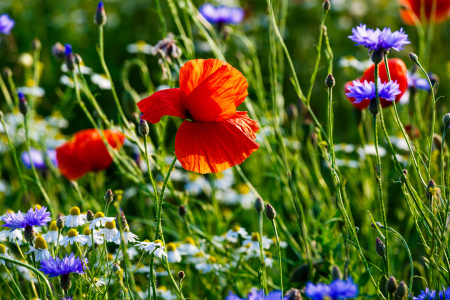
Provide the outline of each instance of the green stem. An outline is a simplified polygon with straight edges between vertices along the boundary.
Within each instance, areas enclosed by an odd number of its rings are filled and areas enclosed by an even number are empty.
[[[275,220],[271,220],[275,235],[276,239],[277,248],[278,254],[278,260],[280,272],[280,281],[281,293],[283,296],[283,275],[282,266],[281,251],[280,242],[276,226]]]
[[[153,299],[156,300],[157,300],[156,285],[154,273],[153,267],[154,269],[154,256],[152,253],[150,260],[150,271],[148,289],[148,295],[147,299],[150,300],[151,300],[151,294],[152,296],[151,290],[153,290]]]
[[[445,157],[444,150],[445,140],[446,134],[448,127],[448,125],[444,125],[443,136],[442,134],[441,151],[441,184],[443,188],[442,191],[444,197],[442,198],[446,199],[445,195],[447,194],[447,191],[445,187],[445,183],[444,166],[444,161]]]
[[[266,273],[266,269],[264,257],[265,256],[263,246],[263,216],[264,210],[261,210],[261,212],[259,212],[259,236],[260,256],[260,263],[261,283],[261,288],[264,289],[266,295],[268,293],[267,284]]]

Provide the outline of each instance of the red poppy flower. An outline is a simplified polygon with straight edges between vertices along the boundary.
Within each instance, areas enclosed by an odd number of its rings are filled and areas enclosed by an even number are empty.
[[[105,145],[101,136],[96,129],[88,129],[80,131],[75,134],[73,139],[56,148],[56,155],[58,163],[58,166],[63,176],[70,180],[74,180],[79,178],[89,171],[99,171],[107,168],[112,164],[112,159]],[[110,146],[115,149],[120,149],[123,145],[125,141],[125,137],[121,132],[110,130],[104,130],[103,133]]]
[[[391,77],[391,80],[395,81],[399,84],[399,88],[401,92],[396,98],[395,102],[398,103],[405,92],[408,88],[407,68],[405,64],[402,60],[395,58],[388,60],[389,69]],[[366,80],[369,82],[375,82],[374,75],[375,66],[374,64],[363,72],[363,76],[359,80],[362,82]],[[346,98],[357,108],[362,110],[369,106],[370,100],[366,99],[359,103],[355,104],[356,99],[351,97]],[[379,76],[382,83],[388,82],[388,79],[386,69],[384,62],[379,64]],[[390,101],[380,98],[380,103],[383,108],[392,105],[392,101]],[[348,86],[352,86],[352,81],[345,83],[344,87],[345,93],[349,93]]]
[[[422,2],[424,5],[425,18],[428,22],[433,20],[432,16],[433,6],[433,2],[435,1],[436,3],[435,13],[434,20],[438,23],[444,22],[450,15],[450,0],[445,0],[399,0],[400,8],[400,15],[404,22],[409,25],[415,25],[415,20],[422,20],[421,14],[422,8]]]
[[[229,64],[216,59],[199,59],[188,61],[180,70],[180,88],[167,89],[155,93],[137,104],[143,115],[140,117],[154,124],[160,121],[161,117],[167,115],[179,117],[185,120],[178,130],[175,140],[175,153],[182,166],[187,170],[202,173],[220,172],[228,168],[241,163],[260,147],[255,141],[255,135],[259,128],[258,124],[247,116],[246,112],[235,111],[237,107],[244,102],[247,95],[247,82],[244,76]]]

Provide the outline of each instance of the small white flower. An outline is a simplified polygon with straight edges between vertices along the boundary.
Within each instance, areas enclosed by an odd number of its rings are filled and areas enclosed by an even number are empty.
[[[240,227],[236,225],[226,233],[226,239],[231,242],[234,243],[236,243],[238,239],[239,236],[246,238],[248,235],[247,231],[243,228]]]
[[[338,144],[334,145],[334,151],[337,152],[343,151],[343,152],[347,153],[351,153],[355,151],[355,145],[351,144],[340,143],[342,144]]]
[[[8,228],[3,229],[5,230],[0,231],[0,241],[4,241],[8,240],[10,242],[15,243],[15,240],[18,240],[19,244],[23,239],[22,231],[20,230],[12,230]]]
[[[203,175],[192,172],[187,172],[186,177],[187,183],[185,184],[184,189],[185,191],[192,195],[198,195],[202,192],[203,192],[208,195],[210,194],[211,190],[211,186],[210,184]]]
[[[140,250],[144,250],[150,254],[153,253],[155,257],[157,257],[161,259],[163,256],[167,257],[167,255],[165,251],[165,247],[163,245],[161,240],[156,240],[155,242],[151,242],[147,240],[146,240],[142,242],[137,242],[138,247]]]
[[[84,241],[80,243],[80,246],[84,246],[87,245],[88,247],[92,247],[92,231],[87,227],[85,227],[84,230],[83,235],[79,235],[84,238]],[[94,242],[96,245],[100,245],[103,244],[104,240],[103,236],[101,235],[99,230],[94,230],[93,235]]]
[[[2,244],[0,244],[0,255],[1,255],[8,258],[12,258],[7,252],[8,248]],[[4,259],[0,259],[0,265],[5,265],[5,261]]]
[[[178,249],[181,255],[194,255],[200,252],[199,248],[197,247],[193,238],[191,237],[186,237],[183,244],[179,245]]]
[[[234,181],[234,177],[233,173],[232,168],[229,168],[222,172],[214,174],[216,178],[215,177],[214,185],[216,189],[226,190],[230,188],[233,185]]]
[[[35,241],[35,245],[34,247],[30,245],[30,250],[26,253],[24,254],[36,253],[36,261],[40,261],[49,259],[50,257],[50,253],[49,253],[47,244],[45,240],[42,236],[38,236]]]
[[[71,213],[67,216],[62,217],[63,221],[65,222],[65,226],[70,227],[77,227],[83,225],[88,222],[87,221],[86,218],[86,214],[82,214],[80,213],[80,209],[77,207],[75,206],[71,208],[70,212]]]
[[[131,242],[135,243],[139,239],[138,236],[133,233],[129,231],[129,227],[127,225],[125,229],[123,232],[124,238],[126,242]],[[120,244],[121,242],[121,237],[120,232],[119,230],[113,238],[112,241],[116,243],[116,244]]]
[[[96,84],[101,88],[99,89],[107,90],[111,90],[111,83],[109,79],[103,74],[93,74],[91,77],[91,81]]]
[[[104,285],[105,285],[105,281],[102,280],[98,278],[94,277],[92,282],[90,277],[88,280],[89,281],[91,286],[94,287],[92,286],[100,287]]]
[[[171,242],[166,245],[167,249],[167,254],[168,262],[171,263],[177,263],[181,262],[181,255],[179,251],[178,251],[175,243]]]
[[[216,263],[217,261],[217,259],[213,256],[209,256],[206,261],[201,262],[195,265],[195,268],[205,274],[206,273],[208,273],[212,271],[218,271],[220,267],[221,266]]]
[[[97,212],[95,215],[94,220],[91,221],[89,227],[90,230],[92,230],[96,227],[105,226],[106,222],[111,222],[116,219],[114,218],[116,217],[105,217],[103,213],[101,212]]]
[[[77,243],[81,243],[85,242],[85,240],[84,236],[80,236],[76,230],[77,229],[70,229],[67,234],[67,236],[62,238],[60,244],[60,245],[66,247],[70,242],[71,246],[74,242]]]
[[[55,245],[59,242],[61,241],[62,237],[60,234],[59,241],[58,240],[58,229],[56,223],[56,221],[52,221],[49,227],[49,231],[47,233],[43,234],[42,235],[42,236],[45,240],[48,243],[52,243]]]
[[[127,52],[132,53],[142,53],[147,54],[149,55],[153,53],[153,47],[145,42],[143,41],[137,41],[136,43],[128,44],[126,47]]]
[[[249,255],[259,255],[260,251],[259,239],[259,235],[257,232],[253,232],[251,236],[249,236],[243,241],[242,245],[245,246],[240,250],[244,252],[245,252]],[[274,241],[270,239],[263,235],[262,240],[262,248],[265,249],[271,248],[270,247],[273,242]]]
[[[73,88],[75,87],[73,79],[66,75],[62,75],[60,78],[60,83],[69,87]],[[78,88],[82,89],[80,88],[82,87],[80,83],[78,81]]]
[[[45,95],[45,91],[43,88],[35,86],[30,86],[32,87],[26,86],[22,86],[24,87],[18,87],[17,90],[18,92],[22,92],[23,94],[32,96],[37,97],[42,97]]]
[[[83,62],[81,62],[80,69],[81,69],[81,73],[86,74],[90,74],[92,73],[92,69],[90,68],[85,66]],[[69,71],[69,70],[64,62],[61,66],[61,70],[66,73],[70,72]],[[75,66],[75,67],[74,71],[78,74],[79,73],[78,66]]]
[[[113,239],[118,232],[120,232],[116,229],[116,225],[114,220],[113,219],[110,223],[109,221],[105,223],[105,227],[100,230],[99,233],[103,235],[105,239],[106,242],[114,242]]]
[[[163,286],[159,286],[157,289],[157,294],[162,298],[166,300],[174,300],[179,298],[169,290],[168,290]]]
[[[372,144],[368,144],[363,148],[359,147],[357,150],[357,152],[361,158],[362,159],[366,158],[365,157],[365,155],[376,155],[376,149],[374,145]],[[384,157],[386,154],[386,150],[382,147],[378,147],[380,157]]]

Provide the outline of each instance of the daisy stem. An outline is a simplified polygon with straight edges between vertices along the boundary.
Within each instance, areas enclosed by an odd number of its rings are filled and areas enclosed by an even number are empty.
[[[260,256],[260,262],[261,266],[260,267],[261,277],[260,282],[261,280],[261,288],[264,289],[266,295],[268,292],[267,286],[266,271],[264,258],[263,241],[263,216],[264,210],[261,210],[261,212],[259,212],[259,236]]]
[[[165,178],[162,188],[159,201],[158,200],[157,207],[157,221],[156,219],[157,226],[155,234],[155,240],[156,240],[161,237],[162,238],[161,219],[162,211],[163,197],[164,199],[165,189],[166,187],[172,171],[174,167],[177,160],[177,157],[175,156],[170,166]]]
[[[283,275],[282,266],[281,251],[280,242],[276,226],[275,219],[271,220],[275,235],[276,239],[277,248],[278,254],[278,258],[280,273],[280,281],[281,293],[283,296]]]
[[[389,259],[388,236],[387,225],[385,208],[383,198],[382,182],[381,159],[379,152],[378,141],[377,118],[377,114],[373,114],[373,125],[374,143],[376,151],[377,162],[376,163],[376,178],[378,185],[378,193],[379,193],[378,197],[380,204],[384,229],[386,252],[385,258],[386,256],[385,273],[386,277],[389,278]],[[378,108],[380,115],[381,113],[381,106],[379,98],[378,89],[378,79],[379,73],[378,75],[379,69],[378,64],[375,64],[375,86],[376,104]],[[394,155],[395,158],[395,152]]]
[[[151,295],[152,295],[151,291],[153,290],[153,296],[154,300],[157,300],[156,289],[156,285],[154,273],[153,267],[154,269],[154,256],[152,253],[150,260],[150,271],[148,289],[148,295],[147,299],[150,300],[151,300]]]

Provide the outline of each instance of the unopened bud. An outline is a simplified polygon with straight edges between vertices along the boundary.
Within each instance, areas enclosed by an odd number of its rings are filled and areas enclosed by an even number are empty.
[[[61,276],[60,285],[62,289],[66,292],[69,290],[72,285],[71,283],[70,274],[64,274],[62,275]]]
[[[181,280],[183,280],[185,278],[185,274],[184,271],[179,271],[177,275],[177,277]]]
[[[113,272],[115,272],[115,273],[121,270],[120,266],[116,263],[114,263],[112,267]]]
[[[379,108],[378,103],[376,99],[377,98],[374,98],[370,100],[369,107],[369,112],[373,114],[373,115],[377,115],[379,112]]]
[[[379,256],[384,257],[385,257],[386,252],[386,248],[383,242],[377,237],[376,240],[376,252]]]
[[[322,6],[325,11],[326,11],[330,10],[331,6],[331,4],[329,0],[325,0],[323,3],[323,6]]]
[[[274,220],[276,216],[276,212],[274,208],[269,204],[267,204],[266,207],[266,215],[269,220]]]
[[[434,181],[435,180],[430,180],[430,181],[427,186],[426,194],[428,198],[429,198],[436,195],[437,191],[437,187]]]
[[[72,50],[72,46],[69,44],[65,44],[65,62],[68,69],[68,70],[73,71],[75,68],[75,64],[73,52]]]
[[[342,279],[342,273],[338,266],[337,267],[336,265],[332,267],[331,272],[331,276],[332,280],[338,280]]]
[[[29,225],[28,224],[25,228],[24,233],[24,237],[26,241],[30,244],[34,241],[35,235],[35,233],[33,227]]]
[[[22,92],[19,92],[18,95],[19,101],[18,108],[19,106],[19,110],[25,117],[29,111],[29,109],[28,104],[24,95]]]
[[[418,62],[418,56],[415,54],[411,52],[410,51],[409,56],[410,60],[415,63],[417,64]]]
[[[36,38],[35,37],[32,41],[31,45],[31,49],[34,51],[38,50],[38,51],[40,50],[42,45],[41,44],[40,40]]]
[[[331,74],[329,74],[326,78],[325,83],[328,88],[333,88],[335,85],[335,79],[333,75]]]
[[[180,205],[178,208],[178,213],[181,217],[185,217],[187,213],[187,209],[184,205]]]
[[[291,300],[302,300],[302,298],[301,294],[299,290],[294,288],[292,288],[285,293],[285,297],[282,299]]]
[[[96,218],[95,217],[94,213],[90,210],[88,210],[86,214],[86,217],[87,221],[91,222],[92,221]]]
[[[372,52],[371,59],[373,63],[377,65],[378,64],[383,60],[383,51],[381,50],[376,50]]]
[[[402,299],[407,295],[408,289],[404,281],[402,281],[398,284],[397,289],[395,294],[396,298]]]
[[[12,76],[12,72],[10,68],[9,67],[5,67],[3,70],[3,75],[8,78]]]
[[[57,228],[61,230],[64,226],[64,224],[65,226],[64,221],[60,215],[57,219],[56,224]]]
[[[444,115],[443,120],[442,120],[445,126],[450,126],[450,113],[448,113]]]
[[[105,194],[104,199],[107,204],[108,204],[112,203],[114,199],[114,195],[111,189],[108,189],[106,193]]]
[[[65,58],[65,48],[61,43],[57,42],[52,47],[52,53],[55,58],[61,61],[63,61]]]
[[[95,14],[94,21],[98,26],[104,26],[106,23],[107,19],[104,7],[103,1],[98,2],[98,6]]]
[[[395,277],[391,276],[388,281],[386,285],[386,289],[389,294],[394,294],[396,292],[397,288],[397,279],[396,281]]]
[[[145,120],[141,118],[139,120],[139,125],[138,129],[140,134],[145,137],[146,136],[149,134],[149,126],[146,120]]]
[[[77,66],[78,66],[82,64],[82,59],[80,55],[79,54],[75,54],[74,57],[74,61]]]
[[[264,211],[264,204],[263,200],[259,197],[258,197],[255,202],[254,206],[256,210],[256,211],[260,213]]]

